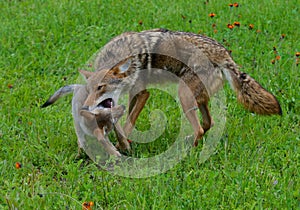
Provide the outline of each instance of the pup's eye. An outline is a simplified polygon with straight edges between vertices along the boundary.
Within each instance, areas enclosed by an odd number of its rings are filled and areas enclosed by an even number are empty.
[[[98,85],[97,89],[98,91],[102,89],[103,85]]]

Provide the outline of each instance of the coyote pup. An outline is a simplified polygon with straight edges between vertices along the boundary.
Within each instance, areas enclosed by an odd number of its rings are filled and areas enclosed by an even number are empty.
[[[85,85],[74,84],[72,85],[64,86],[55,92],[41,107],[43,108],[48,106],[52,104],[61,97],[70,93],[74,93],[72,101],[72,112],[74,120],[75,130],[77,135],[78,141],[78,155],[80,155],[81,150],[86,142],[85,135],[95,136],[100,143],[108,154],[119,157],[122,156],[108,139],[108,134],[112,129],[117,122],[120,117],[124,114],[125,108],[123,105],[120,105],[112,107],[108,104],[104,104],[111,108],[106,108],[103,106],[99,106],[91,112],[82,109],[83,104],[88,94]]]
[[[161,76],[164,71],[167,71],[179,78],[179,87],[178,94],[184,112],[193,127],[194,133],[194,144],[196,147],[200,138],[209,130],[213,123],[208,106],[209,98],[220,89],[221,89],[225,80],[228,81],[232,89],[236,92],[238,101],[247,109],[253,112],[264,115],[278,114],[282,114],[280,105],[276,98],[246,73],[240,72],[237,65],[233,60],[229,52],[218,42],[208,37],[186,32],[175,32],[164,29],[155,29],[141,32],[127,32],[116,37],[103,47],[96,61],[96,72],[81,71],[81,74],[85,76],[87,80],[87,89],[88,95],[82,108],[92,113],[104,104],[117,104],[114,97],[122,91],[129,91],[129,108],[127,120],[124,127],[124,131],[126,136],[131,132],[136,120],[144,106],[149,96],[149,92],[145,89],[148,83],[159,83],[168,79]],[[192,108],[196,105],[199,109],[203,119],[203,125],[200,125],[196,110]]]

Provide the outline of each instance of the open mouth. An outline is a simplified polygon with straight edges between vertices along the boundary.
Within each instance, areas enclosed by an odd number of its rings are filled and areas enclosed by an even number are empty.
[[[114,106],[114,102],[113,102],[112,98],[108,98],[98,104],[97,107],[100,109],[110,108],[109,109],[113,107]]]

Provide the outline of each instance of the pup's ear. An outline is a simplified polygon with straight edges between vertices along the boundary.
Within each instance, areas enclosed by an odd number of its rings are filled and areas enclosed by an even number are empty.
[[[80,115],[90,120],[96,117],[95,116],[95,115],[90,112],[90,111],[82,109],[81,111],[80,109]]]
[[[128,59],[120,64],[118,67],[119,71],[122,73],[126,72],[130,67],[132,62],[130,57],[129,59]]]
[[[93,72],[92,72],[84,70],[79,70],[80,73],[85,79],[86,80],[95,73]]]

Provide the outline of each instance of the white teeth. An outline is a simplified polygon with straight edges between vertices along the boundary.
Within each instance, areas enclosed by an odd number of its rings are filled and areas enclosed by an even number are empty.
[[[105,108],[101,105],[97,106],[98,109],[103,109]]]

